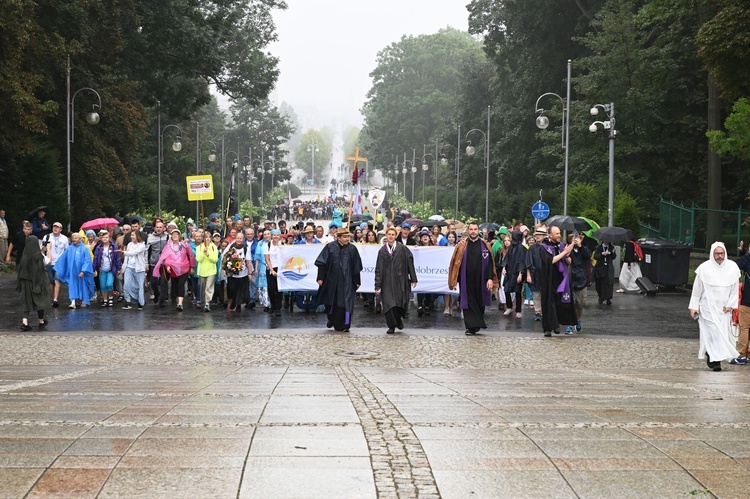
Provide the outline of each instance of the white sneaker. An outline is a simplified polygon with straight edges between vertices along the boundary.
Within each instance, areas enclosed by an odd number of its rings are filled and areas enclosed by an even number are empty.
[[[447,307],[444,311],[444,315],[451,315],[451,312]]]
[[[514,311],[510,308],[507,308],[503,314],[505,316],[510,316],[513,312]]]
[[[76,305],[75,300],[72,300],[69,306],[67,307],[71,309],[76,309]]]
[[[524,305],[528,305],[527,306],[529,305],[529,300],[524,300]]]

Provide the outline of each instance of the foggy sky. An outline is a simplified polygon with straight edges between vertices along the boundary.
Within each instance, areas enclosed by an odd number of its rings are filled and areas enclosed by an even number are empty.
[[[276,104],[286,101],[296,110],[303,128],[329,126],[336,128],[350,124],[362,126],[361,109],[372,82],[368,74],[375,68],[377,52],[406,35],[430,34],[448,26],[466,31],[468,26],[466,6],[470,0],[286,0],[289,9],[274,14],[279,41],[269,45],[269,51],[280,59],[279,65],[280,75],[271,101]]]

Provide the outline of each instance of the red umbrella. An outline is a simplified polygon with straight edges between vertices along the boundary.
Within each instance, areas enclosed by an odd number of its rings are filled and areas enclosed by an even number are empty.
[[[116,227],[120,224],[116,219],[112,218],[98,218],[86,222],[81,226],[81,230],[96,230],[104,228]]]

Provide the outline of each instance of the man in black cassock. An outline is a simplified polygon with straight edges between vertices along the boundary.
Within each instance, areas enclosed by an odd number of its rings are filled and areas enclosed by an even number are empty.
[[[350,231],[346,228],[340,228],[337,232],[337,240],[327,244],[316,259],[315,264],[318,268],[317,281],[320,287],[318,294],[318,304],[325,304],[328,321],[327,327],[332,327],[337,331],[349,332],[354,305],[356,292],[361,283],[360,274],[363,269],[362,261],[356,247],[350,244]]]
[[[389,227],[386,231],[386,242],[381,248],[378,253],[375,270],[374,287],[375,293],[381,296],[383,309],[388,327],[387,334],[395,334],[395,328],[403,329],[404,325],[402,320],[410,298],[410,286],[415,287],[418,281],[416,274],[413,255],[407,246],[396,242],[397,232],[394,227]]]
[[[542,305],[542,324],[544,332],[544,336],[549,337],[551,333],[560,334],[560,324],[569,325],[575,325],[577,321],[573,300],[569,269],[571,262],[570,254],[573,249],[573,244],[567,245],[561,242],[561,233],[558,227],[553,226],[549,228],[548,237],[544,239],[540,253],[542,270],[542,287],[541,291]]]
[[[459,295],[460,307],[463,313],[467,336],[473,336],[482,328],[487,328],[484,318],[485,307],[491,305],[492,290],[498,287],[498,279],[490,245],[479,238],[479,229],[477,223],[469,223],[467,230],[469,237],[461,240],[455,247],[450,264],[448,285],[451,290],[455,289],[457,284],[460,284]]]

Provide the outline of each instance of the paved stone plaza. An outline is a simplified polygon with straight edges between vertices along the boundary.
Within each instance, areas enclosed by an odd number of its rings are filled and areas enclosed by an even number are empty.
[[[3,334],[0,339],[0,494],[4,497],[235,497],[247,498],[532,497],[745,497],[744,487],[750,477],[750,378],[745,367],[726,366],[724,372],[711,372],[696,358],[697,340],[564,336],[547,339],[533,333],[466,338],[451,331],[385,337],[381,327],[350,335],[321,332],[277,331],[273,334],[202,334],[180,330],[174,334]]]

